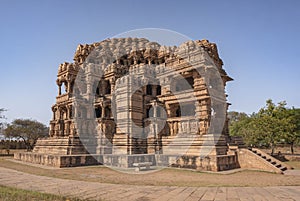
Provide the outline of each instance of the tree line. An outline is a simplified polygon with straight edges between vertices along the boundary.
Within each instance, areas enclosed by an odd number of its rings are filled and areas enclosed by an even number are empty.
[[[20,140],[24,143],[25,146],[28,151],[32,150],[37,140],[41,137],[46,137],[48,134],[48,127],[42,123],[35,120],[29,119],[16,119],[9,123],[8,124],[4,122],[5,117],[3,114],[6,110],[2,108],[0,108],[0,126],[1,132],[5,137],[9,139]],[[12,144],[10,143],[6,143],[5,146],[9,146]]]
[[[8,154],[9,152],[9,150],[14,149],[26,149],[26,145],[25,145],[24,141],[20,140],[0,140],[0,150],[6,150]]]
[[[271,148],[271,154],[274,154],[274,151],[277,145],[281,144],[285,144],[290,146],[291,153],[294,154],[294,146],[300,143],[300,108],[288,108],[285,101],[279,102],[278,104],[274,104],[272,100],[270,99],[266,101],[266,105],[257,112],[249,115],[243,112],[229,112],[228,116],[230,120],[229,123],[230,136],[239,136],[243,137],[244,142],[249,146],[260,147],[264,147]]]

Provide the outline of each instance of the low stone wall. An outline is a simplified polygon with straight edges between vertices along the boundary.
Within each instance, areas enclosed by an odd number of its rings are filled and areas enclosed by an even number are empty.
[[[61,163],[61,167],[73,167],[80,166],[97,165],[102,165],[103,163],[103,157],[100,155],[91,155],[85,154],[87,155],[65,155],[60,157]]]
[[[64,167],[71,167],[91,165],[100,165],[104,164],[104,165],[124,168],[128,168],[133,167],[133,163],[144,162],[152,162],[152,165],[156,165],[155,155],[144,154],[128,155],[115,155],[111,154],[103,155],[97,155],[93,154],[93,155],[88,154],[78,155],[52,155],[42,154],[31,152],[25,152],[21,153],[15,153],[13,159],[31,163],[44,165],[61,168]]]
[[[171,155],[156,155],[157,163],[160,166],[167,166],[183,168],[195,169],[199,170],[210,171],[220,171],[232,169],[239,167],[237,161],[237,159],[235,155],[227,155],[219,156],[211,155],[204,157],[197,156],[193,155],[185,155],[181,156]]]
[[[224,156],[220,155],[222,156],[217,156],[217,171],[221,171],[233,169],[238,168],[240,167],[238,163],[238,160],[236,155],[222,155]]]
[[[14,159],[22,161],[31,163],[44,165],[61,168],[64,167],[73,167],[78,166],[95,165],[102,164],[102,157],[99,155],[87,155],[89,154],[81,155],[51,155],[43,154],[28,152],[24,152],[22,153],[15,153],[14,155]]]
[[[154,166],[156,165],[156,161],[155,156],[154,154],[142,154],[126,155],[108,154],[104,154],[106,155],[102,155],[103,160],[103,164],[109,166],[124,168],[129,168],[133,167],[133,163],[146,162],[152,162],[153,167]]]
[[[61,168],[64,167],[71,167],[91,165],[103,165],[122,168],[133,168],[133,163],[146,162],[152,162],[152,166],[176,167],[194,169],[208,171],[219,171],[233,169],[238,167],[237,160],[235,155],[214,156],[198,157],[200,156],[188,155],[179,156],[175,155],[164,155],[146,154],[124,155],[109,154],[101,155],[91,155],[87,154],[79,155],[52,155],[42,154],[31,152],[24,152],[22,153],[15,153],[14,159],[22,161],[27,162]]]
[[[266,161],[252,152],[246,149],[239,149],[237,153],[238,153],[238,162],[241,168],[250,169],[254,169],[266,171],[270,172],[281,173],[281,170],[275,167],[270,163]]]

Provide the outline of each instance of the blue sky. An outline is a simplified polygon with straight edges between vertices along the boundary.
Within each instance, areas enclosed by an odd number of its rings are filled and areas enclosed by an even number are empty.
[[[41,0],[32,1],[0,0],[0,23],[1,29],[0,46],[0,66],[1,70],[0,93],[0,108],[4,107],[9,110],[5,113],[9,121],[18,118],[32,118],[47,124],[51,118],[51,105],[55,103],[57,88],[55,83],[58,65],[65,61],[72,61],[75,50],[79,43],[93,43],[126,31],[143,28],[158,28],[169,29],[183,34],[195,40],[205,38],[218,44],[220,57],[224,60],[224,67],[230,76],[234,78],[233,82],[228,83],[227,90],[229,100],[232,104],[229,110],[243,111],[247,113],[251,113],[256,111],[265,104],[266,99],[270,98],[277,102],[285,99],[289,106],[300,107],[300,94],[298,89],[300,85],[300,49],[300,33],[300,3],[296,0],[281,1],[277,0],[251,1],[236,1],[232,0],[224,1],[183,1],[159,0],[144,1],[140,0],[132,1],[101,1],[55,0],[51,1]]]

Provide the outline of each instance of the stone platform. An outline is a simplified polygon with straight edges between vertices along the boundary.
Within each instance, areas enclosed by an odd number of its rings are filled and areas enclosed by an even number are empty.
[[[71,167],[93,165],[103,165],[121,168],[133,168],[133,163],[146,162],[151,162],[152,166],[169,167],[177,167],[186,168],[209,171],[219,171],[233,169],[238,167],[237,159],[234,155],[214,156],[210,156],[203,158],[198,156],[186,155],[180,156],[174,155],[152,154],[119,155],[111,154],[106,154],[102,155],[96,154],[89,154],[67,155],[53,155],[43,154],[31,152],[23,152],[21,153],[14,153],[14,159],[16,160],[38,164],[61,168],[67,167]]]
[[[31,163],[44,165],[61,168],[66,167],[86,166],[87,165],[98,165],[102,164],[101,161],[102,157],[99,155],[82,154],[78,155],[53,155],[43,154],[31,152],[23,152],[21,153],[15,153],[14,155],[14,159],[22,161]]]

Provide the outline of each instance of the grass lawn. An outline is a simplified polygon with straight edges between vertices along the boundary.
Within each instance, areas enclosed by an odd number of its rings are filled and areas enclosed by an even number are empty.
[[[73,201],[81,201],[78,199],[71,199],[61,196],[43,193],[25,190],[9,187],[4,186],[0,185],[0,200],[9,201],[54,201],[68,201],[66,200]]]

